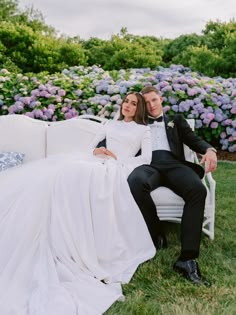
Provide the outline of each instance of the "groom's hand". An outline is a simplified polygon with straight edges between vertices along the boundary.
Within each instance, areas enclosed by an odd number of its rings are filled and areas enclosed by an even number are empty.
[[[207,152],[203,156],[200,162],[200,164],[206,163],[205,171],[206,173],[215,171],[217,167],[217,156],[215,152],[211,150],[207,150]]]

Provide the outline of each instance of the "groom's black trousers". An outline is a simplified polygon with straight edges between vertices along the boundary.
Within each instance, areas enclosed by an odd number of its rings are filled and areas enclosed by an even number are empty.
[[[169,188],[184,199],[185,203],[181,224],[181,254],[189,253],[196,258],[199,253],[202,225],[203,220],[206,195],[206,189],[196,172],[173,157],[170,151],[154,151],[151,165],[143,165],[135,169],[129,176],[128,181],[132,194],[141,211],[149,230],[150,234],[155,245],[157,244],[157,239],[159,235],[163,234],[162,227],[156,211],[156,207],[149,193],[158,187],[164,186]]]

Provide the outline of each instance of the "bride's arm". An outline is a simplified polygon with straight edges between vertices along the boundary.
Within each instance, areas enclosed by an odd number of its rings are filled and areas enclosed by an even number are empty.
[[[95,137],[93,141],[91,142],[90,147],[90,151],[91,151],[93,155],[98,156],[111,157],[115,159],[115,160],[117,159],[115,155],[109,150],[102,146],[103,143],[106,144],[106,128],[109,122],[107,122],[106,125],[103,125],[100,131]]]
[[[152,157],[152,153],[151,134],[150,127],[147,126],[144,130],[141,141],[141,155],[133,157],[117,159],[125,165],[133,166],[133,169],[143,164],[150,164],[151,162]]]
[[[111,121],[108,121],[105,125],[104,124],[102,129],[101,127],[101,131],[97,134],[95,138],[92,142],[90,146],[91,151],[93,154],[94,155],[107,157],[111,157],[116,160],[117,158],[115,154],[106,148],[106,129],[108,125]]]
[[[105,139],[106,135],[105,125],[104,127],[104,125],[101,125],[101,130],[97,133],[95,137],[90,144],[90,149],[92,153],[93,151],[96,147],[97,147],[98,143]]]

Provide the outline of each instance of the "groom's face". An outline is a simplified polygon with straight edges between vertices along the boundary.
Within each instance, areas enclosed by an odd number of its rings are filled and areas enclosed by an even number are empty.
[[[152,92],[146,93],[143,96],[145,100],[146,104],[146,107],[149,114],[150,115],[153,117],[158,117],[162,112],[162,97],[155,92],[153,90]]]

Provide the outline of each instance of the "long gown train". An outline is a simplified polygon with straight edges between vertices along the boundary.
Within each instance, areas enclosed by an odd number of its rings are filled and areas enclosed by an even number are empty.
[[[141,213],[131,195],[127,181],[127,172],[122,161],[109,160],[96,158],[91,155],[85,156],[75,155],[57,155],[41,160],[32,162],[0,173],[0,315],[98,315],[104,313],[116,300],[123,299],[121,284],[129,282],[139,264],[153,257],[155,250]],[[132,150],[127,150],[127,143],[123,149],[115,141],[120,139],[123,128],[122,123],[116,123],[115,127],[108,133],[114,136],[111,143],[115,143],[114,149],[118,148],[130,155],[140,147],[140,141],[134,133],[130,132],[130,148],[137,142]],[[125,126],[125,130],[130,127],[131,132],[135,128],[142,135],[144,126],[131,125]],[[126,138],[127,131],[123,134]]]
[[[121,283],[128,283],[139,264],[154,256],[155,251],[141,214],[129,192],[128,184],[121,167],[109,160],[104,163],[92,161],[82,161],[74,157],[53,158],[31,163],[10,171],[5,181],[1,180],[1,193],[0,206],[0,315],[69,315],[86,314],[90,315],[101,314],[115,301],[122,298]]]

